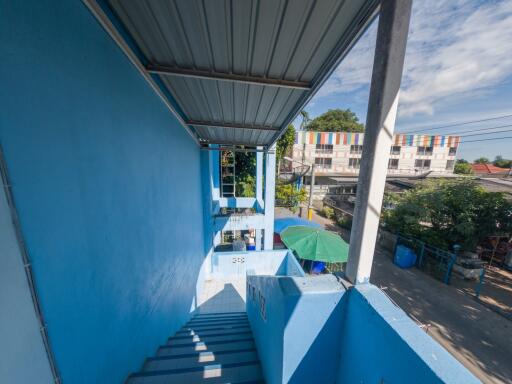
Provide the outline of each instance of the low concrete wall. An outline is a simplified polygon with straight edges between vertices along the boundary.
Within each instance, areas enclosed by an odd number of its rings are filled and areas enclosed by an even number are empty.
[[[422,330],[399,308],[392,303],[381,290],[369,283],[353,287],[349,292],[344,311],[344,318],[341,337],[338,342],[342,345],[339,367],[338,383],[417,383],[458,383],[462,384],[479,383],[477,379],[450,354]]]
[[[315,277],[295,277],[285,276],[277,277],[249,275],[247,279],[247,297],[246,302],[248,315],[254,335],[265,378],[268,384],[281,383],[335,383],[339,358],[340,344],[332,341],[341,340],[342,305],[340,305],[346,292],[333,275],[326,275]]]
[[[312,277],[266,276],[249,275],[247,279],[247,311],[266,381],[270,384],[283,383],[444,383],[479,383],[477,379],[452,356],[418,327],[402,310],[395,306],[381,290],[369,283],[352,287],[347,290],[331,275]]]
[[[293,255],[286,248],[285,250],[269,251],[228,252],[221,252],[213,253],[212,257],[210,278],[219,278],[236,277],[245,278],[247,273],[259,275],[267,275],[274,276],[279,275],[304,276],[304,273]]]

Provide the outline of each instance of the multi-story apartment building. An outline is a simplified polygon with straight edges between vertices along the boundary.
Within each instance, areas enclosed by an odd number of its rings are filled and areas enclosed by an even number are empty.
[[[364,142],[364,134],[347,132],[323,132],[301,131],[296,133],[296,139],[293,148],[293,159],[300,162],[314,163],[317,174],[358,174]],[[407,175],[429,172],[436,174],[452,174],[458,146],[460,142],[460,136],[394,134],[388,166],[388,173],[398,175],[402,174]]]

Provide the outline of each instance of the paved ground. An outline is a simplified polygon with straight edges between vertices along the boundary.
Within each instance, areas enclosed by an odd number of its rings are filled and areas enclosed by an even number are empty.
[[[426,332],[441,344],[484,383],[512,383],[512,321],[492,311],[461,290],[446,285],[415,268],[404,270],[396,267],[392,262],[391,255],[378,246],[376,251],[372,273],[371,282],[380,287],[408,314],[424,328]],[[348,241],[350,233],[336,226],[329,220],[315,214],[313,220],[321,224],[327,229],[337,231]],[[276,217],[290,216],[289,211],[276,209]]]

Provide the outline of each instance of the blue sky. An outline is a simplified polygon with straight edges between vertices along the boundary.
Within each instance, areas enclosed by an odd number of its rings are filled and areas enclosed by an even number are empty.
[[[507,127],[485,130],[486,135],[464,137],[457,157],[472,160],[483,155],[492,159],[498,154],[512,159],[512,138],[471,143],[470,140],[487,139],[512,135],[512,1],[439,0],[414,1],[395,132],[403,132],[424,130],[425,134],[473,134],[475,129],[511,125]],[[367,31],[306,108],[312,118],[332,108],[350,108],[365,123],[378,19],[367,29]],[[428,129],[451,124],[504,116],[511,116],[488,121],[432,130]],[[300,119],[296,119],[295,126],[300,125]],[[493,131],[511,131],[493,134]]]

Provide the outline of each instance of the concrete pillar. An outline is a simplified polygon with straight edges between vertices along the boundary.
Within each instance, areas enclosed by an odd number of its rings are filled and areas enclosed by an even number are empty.
[[[262,230],[260,229],[256,229],[255,231],[256,233],[255,242],[256,247],[256,251],[260,251],[261,250],[262,240]]]
[[[275,173],[276,163],[275,152],[276,148],[275,143],[266,154],[265,159],[265,171],[264,210],[265,216],[264,223],[265,221],[264,234],[264,250],[273,250],[274,218],[275,192]]]
[[[210,182],[211,198],[210,211],[211,220],[214,221],[213,215],[215,214],[212,202],[217,201],[218,203],[220,196],[220,151],[209,151],[209,168]],[[213,246],[214,248],[221,243],[221,231],[213,232]],[[211,147],[218,147],[215,145]],[[213,225],[213,221],[211,224]]]
[[[212,200],[214,201],[218,201],[220,197],[220,151],[210,151],[209,153],[210,159],[209,163],[210,169],[211,182]],[[219,147],[216,145],[212,145],[212,147]]]
[[[263,181],[264,183],[263,170],[264,163],[263,159],[264,153],[262,152],[256,152],[256,198],[258,207],[257,210],[259,212],[263,212],[264,203],[263,198]],[[259,251],[261,250],[262,242],[262,229],[255,229],[256,235],[255,240],[256,246],[256,250]],[[262,147],[257,147],[258,150],[262,150]]]
[[[262,152],[256,152],[256,179],[255,177],[256,183],[256,199],[258,204],[260,208],[263,208],[264,203],[263,202],[263,157],[264,153]],[[257,147],[258,150],[262,150],[262,147]]]
[[[367,116],[362,157],[357,190],[357,196],[350,241],[350,249],[346,275],[352,283],[364,283],[369,281],[373,259],[386,178],[389,155],[393,135],[409,25],[412,4],[412,0],[383,0],[381,7]]]

